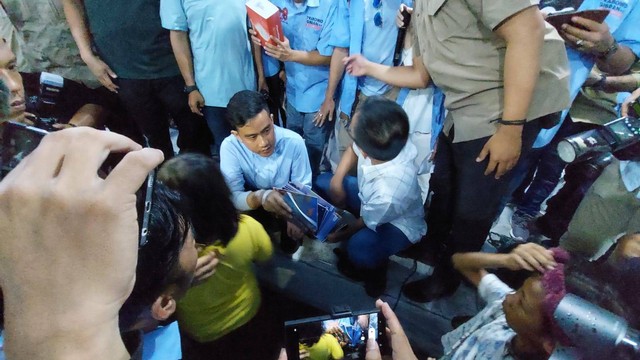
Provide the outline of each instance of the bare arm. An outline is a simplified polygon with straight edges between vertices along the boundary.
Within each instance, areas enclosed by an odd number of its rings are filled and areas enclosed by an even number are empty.
[[[430,77],[422,61],[421,56],[414,56],[413,61],[413,65],[409,66],[402,66],[394,67],[380,64],[369,61],[361,55],[358,54],[347,57],[345,60],[347,72],[354,76],[371,76],[390,85],[400,87],[405,87],[414,89],[427,87],[430,79]]]
[[[331,198],[335,205],[343,208],[346,204],[346,193],[343,184],[343,180],[348,173],[357,163],[357,157],[352,147],[350,145],[344,152],[333,177],[330,182],[330,186],[329,190]]]
[[[325,120],[332,121],[333,119],[335,107],[335,92],[339,83],[343,76],[345,67],[343,61],[348,55],[348,48],[335,47],[331,57],[329,78],[324,100],[319,111],[314,119],[317,126],[322,126]]]
[[[266,83],[262,58],[261,50],[261,46],[252,43],[252,52],[256,68],[258,80],[257,89],[258,91],[263,90],[268,90]]]
[[[188,34],[186,31],[170,30],[170,40],[173,52],[182,76],[187,86],[191,86],[196,84],[194,79],[193,60],[189,40]]]
[[[104,126],[106,118],[108,115],[108,110],[103,107],[103,106],[95,104],[86,104],[78,110],[70,120],[69,123],[76,126],[87,126],[95,128],[101,128]]]
[[[638,87],[638,80],[637,78],[640,74],[629,74],[631,75],[613,76],[607,76],[604,80],[600,88],[605,91],[610,93],[621,92],[631,92],[635,91]]]

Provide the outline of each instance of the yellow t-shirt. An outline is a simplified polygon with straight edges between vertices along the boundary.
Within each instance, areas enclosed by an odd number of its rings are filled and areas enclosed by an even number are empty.
[[[270,238],[260,223],[248,216],[241,214],[237,233],[224,249],[217,245],[212,245],[205,248],[200,255],[216,250],[219,254],[219,263],[214,274],[203,283],[190,289],[184,298],[178,302],[177,313],[180,328],[196,341],[203,342],[213,341],[247,323],[258,311],[261,299],[260,291],[252,267],[253,261],[264,261],[270,258],[273,250]]]
[[[331,334],[325,333],[321,337],[317,343],[308,348],[303,346],[309,353],[308,360],[338,360],[344,358],[344,353],[337,339]]]

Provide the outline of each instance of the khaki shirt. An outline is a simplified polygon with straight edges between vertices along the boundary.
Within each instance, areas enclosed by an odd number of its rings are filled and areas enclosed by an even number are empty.
[[[4,9],[0,9],[0,28],[2,32],[1,36],[11,40],[12,49],[18,58],[18,69],[22,72],[51,72],[76,81],[84,83],[88,86],[95,87],[100,85],[98,81],[81,59],[78,50],[67,23],[60,0],[1,0]]]
[[[537,0],[417,0],[412,24],[415,32],[414,54],[422,56],[422,60],[434,83],[443,90],[446,96],[445,105],[449,112],[445,121],[444,130],[447,135],[455,123],[454,142],[468,141],[493,135],[498,127],[491,121],[502,117],[504,96],[503,71],[506,43],[492,31],[511,16],[527,8],[537,4]],[[545,39],[541,56],[541,71],[527,117],[530,120],[565,109],[569,106],[569,68],[564,42],[553,27],[546,23]]]

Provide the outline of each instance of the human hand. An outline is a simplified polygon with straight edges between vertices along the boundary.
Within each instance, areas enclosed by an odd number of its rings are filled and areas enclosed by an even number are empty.
[[[335,108],[335,102],[333,97],[326,97],[322,104],[320,109],[314,117],[313,122],[316,127],[320,127],[324,124],[325,120],[329,121],[329,122],[333,121],[334,114]]]
[[[640,96],[640,88],[632,92],[630,96],[625,99],[621,106],[621,115],[625,117],[629,115],[630,111],[629,111],[632,104],[637,101]],[[640,116],[640,113],[635,115]]]
[[[191,285],[196,286],[202,283],[211,276],[215,273],[217,265],[219,264],[219,260],[218,256],[216,252],[211,252],[199,257],[198,257],[197,261],[193,280]]]
[[[343,179],[336,176],[333,176],[330,182],[329,195],[334,205],[340,208],[344,208],[346,204],[346,192],[343,185]]]
[[[588,76],[583,85],[589,87],[594,85],[599,82],[602,76],[601,74],[597,72],[594,67],[594,69],[592,69]]]
[[[388,304],[379,299],[376,302],[376,307],[381,310],[382,313],[386,320],[387,326],[386,331],[388,340],[392,349],[392,359],[397,360],[418,360],[412,350],[409,342],[400,323],[395,314]],[[370,337],[367,342],[365,360],[381,360],[382,358],[377,342]]]
[[[336,243],[344,241],[348,239],[352,236],[354,232],[351,230],[349,226],[346,227],[346,228],[333,232],[328,235],[326,239],[326,242],[331,243]]]
[[[199,90],[193,90],[195,91],[191,91],[188,95],[188,101],[189,107],[192,112],[201,116],[203,116],[202,109],[204,106],[204,99],[202,95]]]
[[[275,190],[271,190],[267,196],[262,203],[263,208],[267,211],[281,217],[288,219],[291,217],[291,208],[287,205],[282,196],[279,192]]]
[[[483,162],[488,155],[489,157],[489,163],[483,175],[488,175],[495,171],[495,179],[498,179],[517,164],[521,151],[522,142],[521,138],[522,130],[522,126],[505,125],[501,125],[496,132],[487,142],[476,159],[476,162]]]
[[[571,20],[573,24],[583,27],[584,29],[568,24],[562,24],[561,36],[579,51],[596,55],[604,53],[611,47],[615,40],[611,34],[606,23],[601,23],[574,15]]]
[[[295,240],[300,240],[302,239],[304,235],[304,231],[299,227],[291,222],[287,222],[287,235],[291,238]]]
[[[369,62],[365,57],[360,54],[356,54],[347,57],[342,60],[345,66],[347,73],[351,75],[356,77],[363,76],[367,76],[367,66]]]
[[[279,74],[279,79],[283,82],[283,86],[286,87],[287,82],[286,73],[284,69],[283,69],[279,71],[278,76]]]
[[[406,28],[409,24],[410,19],[405,19],[404,14],[402,13],[405,9],[410,15],[413,13],[413,8],[409,7],[405,4],[401,4],[397,13],[396,18],[396,24],[398,28]]]
[[[553,252],[535,243],[525,243],[518,246],[509,253],[506,258],[505,267],[511,270],[520,270],[537,271],[543,273],[547,270],[553,269],[557,264],[554,259]]]
[[[68,123],[55,123],[51,126],[54,128],[58,130],[60,130],[72,128],[77,127],[77,126],[72,125]]]
[[[109,352],[113,358],[128,357],[118,331],[118,312],[134,286],[139,234],[135,195],[150,171],[163,160],[162,151],[142,147],[124,136],[83,126],[52,133],[44,137],[39,146],[0,182],[0,259],[0,286],[3,290],[6,309],[6,327],[5,350],[9,358],[49,358],[55,349],[57,358],[77,358],[78,352],[95,352],[78,358],[96,358]],[[110,152],[128,153],[105,179],[98,177],[98,169]],[[78,340],[84,345],[81,349],[77,347]]]
[[[613,252],[607,261],[614,266],[618,265],[623,262],[624,259],[631,258],[635,258],[640,257],[640,235],[638,232],[633,234],[628,234],[619,239],[617,244]]]
[[[258,77],[257,87],[257,91],[259,92],[263,91],[268,93],[269,91],[266,80],[263,75]]]
[[[285,348],[281,348],[280,354],[279,355],[278,360],[288,360],[287,353]]]
[[[262,46],[262,44],[259,36],[257,32],[252,28],[251,27],[248,31],[250,35],[251,39],[251,40],[255,45]]]
[[[264,48],[266,54],[280,61],[286,62],[287,61],[293,61],[294,50],[291,49],[289,40],[285,36],[283,42],[272,36],[270,38],[276,45],[269,43],[265,44]]]
[[[97,56],[93,55],[84,61],[90,70],[103,86],[113,92],[117,94],[119,87],[111,80],[117,78],[117,76],[113,70],[111,70],[109,66]]]

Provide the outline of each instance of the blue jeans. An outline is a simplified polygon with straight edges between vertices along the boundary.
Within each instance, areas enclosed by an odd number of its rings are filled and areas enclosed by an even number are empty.
[[[389,257],[411,246],[412,244],[400,229],[390,223],[386,223],[378,226],[375,231],[365,227],[357,232],[347,241],[346,248],[349,259],[357,268],[368,269],[373,269],[382,266],[387,262]]]
[[[359,213],[361,202],[358,193],[359,193],[357,177],[351,176],[346,176],[343,181],[343,186],[346,193],[346,201],[347,209],[354,214]],[[325,199],[331,202],[329,194],[330,182],[333,177],[333,173],[327,172],[321,174],[315,179],[314,190]]]
[[[226,118],[227,109],[223,107],[204,106],[203,113],[205,119],[214,139],[214,149],[216,154],[220,155],[220,148],[221,144],[226,137],[230,135],[231,127]]]
[[[328,125],[328,120],[320,127],[315,126],[313,122],[316,112],[308,113],[304,113],[298,112],[288,101],[287,106],[287,118],[286,127],[291,130],[299,134],[304,138],[309,158],[312,174],[314,177],[319,174],[319,169],[324,148],[327,142],[332,127]]]

